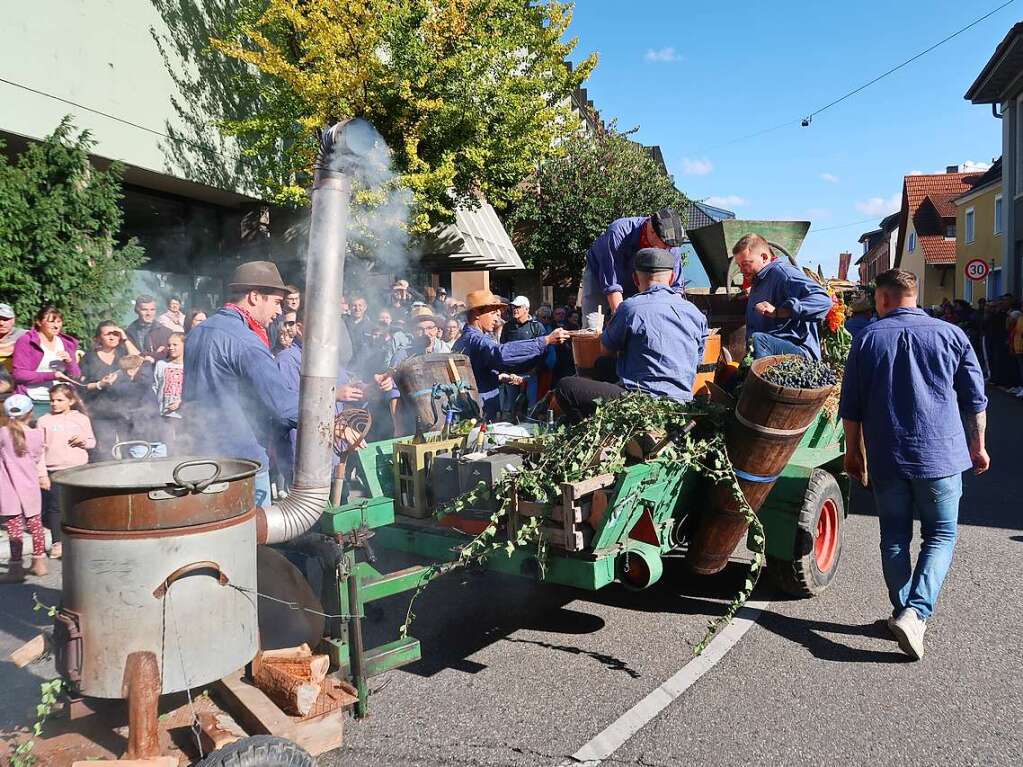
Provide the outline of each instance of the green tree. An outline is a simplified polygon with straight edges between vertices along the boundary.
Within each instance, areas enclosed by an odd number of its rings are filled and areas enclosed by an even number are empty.
[[[528,184],[528,190],[510,217],[509,223],[513,239],[527,266],[541,271],[545,284],[565,285],[577,282],[585,262],[585,255],[590,245],[616,218],[647,215],[663,207],[674,207],[684,217],[688,201],[645,148],[629,139],[632,132],[618,132],[613,124],[593,135],[576,135],[560,147],[560,155],[544,163]]]
[[[81,338],[91,337],[95,321],[110,316],[130,288],[130,272],[145,261],[143,249],[132,241],[118,248],[117,237],[123,218],[119,205],[121,198],[121,166],[115,162],[106,170],[99,170],[90,163],[89,152],[94,143],[87,131],[76,132],[69,117],[64,118],[52,135],[41,142],[32,144],[12,163],[0,153],[0,300],[11,303],[24,323],[43,305],[51,302],[64,312],[66,331]]]
[[[244,0],[232,29],[211,43],[219,52],[251,65],[250,74],[239,78],[238,86],[252,92],[259,90],[263,108],[244,120],[224,120],[223,130],[238,137],[249,154],[279,156],[279,174],[265,180],[273,197],[280,202],[303,203],[316,148],[315,130],[324,124],[359,116],[374,124],[393,151],[393,163],[401,184],[414,192],[412,231],[421,233],[439,222],[451,222],[456,205],[475,205],[481,193],[499,209],[515,198],[520,184],[558,143],[577,129],[578,122],[569,108],[569,96],[586,78],[597,61],[593,55],[572,70],[564,63],[577,41],[564,39],[573,6],[553,0],[526,3],[521,0]]]

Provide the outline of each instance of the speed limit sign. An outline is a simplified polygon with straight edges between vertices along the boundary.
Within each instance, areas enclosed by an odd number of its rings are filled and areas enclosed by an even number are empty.
[[[990,269],[989,264],[985,261],[981,259],[973,259],[966,264],[964,270],[966,277],[974,281],[979,281],[984,279],[988,276]]]

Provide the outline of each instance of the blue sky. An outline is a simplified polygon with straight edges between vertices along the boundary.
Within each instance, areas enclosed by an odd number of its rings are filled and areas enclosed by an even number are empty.
[[[604,119],[617,118],[620,128],[640,127],[636,140],[660,146],[678,187],[689,195],[734,210],[740,219],[810,219],[813,223],[799,260],[834,275],[840,251],[862,252],[857,238],[899,205],[903,176],[913,171],[936,172],[952,164],[989,162],[1000,153],[1001,125],[986,106],[973,106],[962,97],[1011,26],[1023,16],[1023,2],[1015,3],[903,69],[814,118],[808,129],[797,124],[751,139],[723,145],[726,141],[802,117],[947,36],[1000,4],[1003,0],[976,0],[966,3],[947,0],[841,3],[780,1],[768,4],[741,0],[729,4],[638,0],[577,0],[571,33],[579,38],[577,55],[597,51],[601,59],[586,87]]]

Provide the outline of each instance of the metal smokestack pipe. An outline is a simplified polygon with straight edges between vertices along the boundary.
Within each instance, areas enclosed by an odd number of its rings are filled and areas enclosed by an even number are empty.
[[[286,498],[262,511],[259,532],[259,543],[277,543],[290,540],[304,534],[318,522],[328,501],[332,477],[332,449],[341,326],[340,310],[351,192],[350,168],[373,149],[377,133],[366,120],[354,119],[333,126],[324,131],[317,161],[312,195],[303,334],[303,347],[294,485]]]

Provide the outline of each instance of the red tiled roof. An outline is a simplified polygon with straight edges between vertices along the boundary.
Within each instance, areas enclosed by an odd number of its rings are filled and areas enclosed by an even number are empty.
[[[904,181],[904,201],[908,203],[908,214],[916,231],[919,245],[923,248],[925,262],[931,264],[956,264],[955,240],[945,237],[945,218],[955,218],[954,198],[969,191],[983,176],[983,172],[907,175]]]

